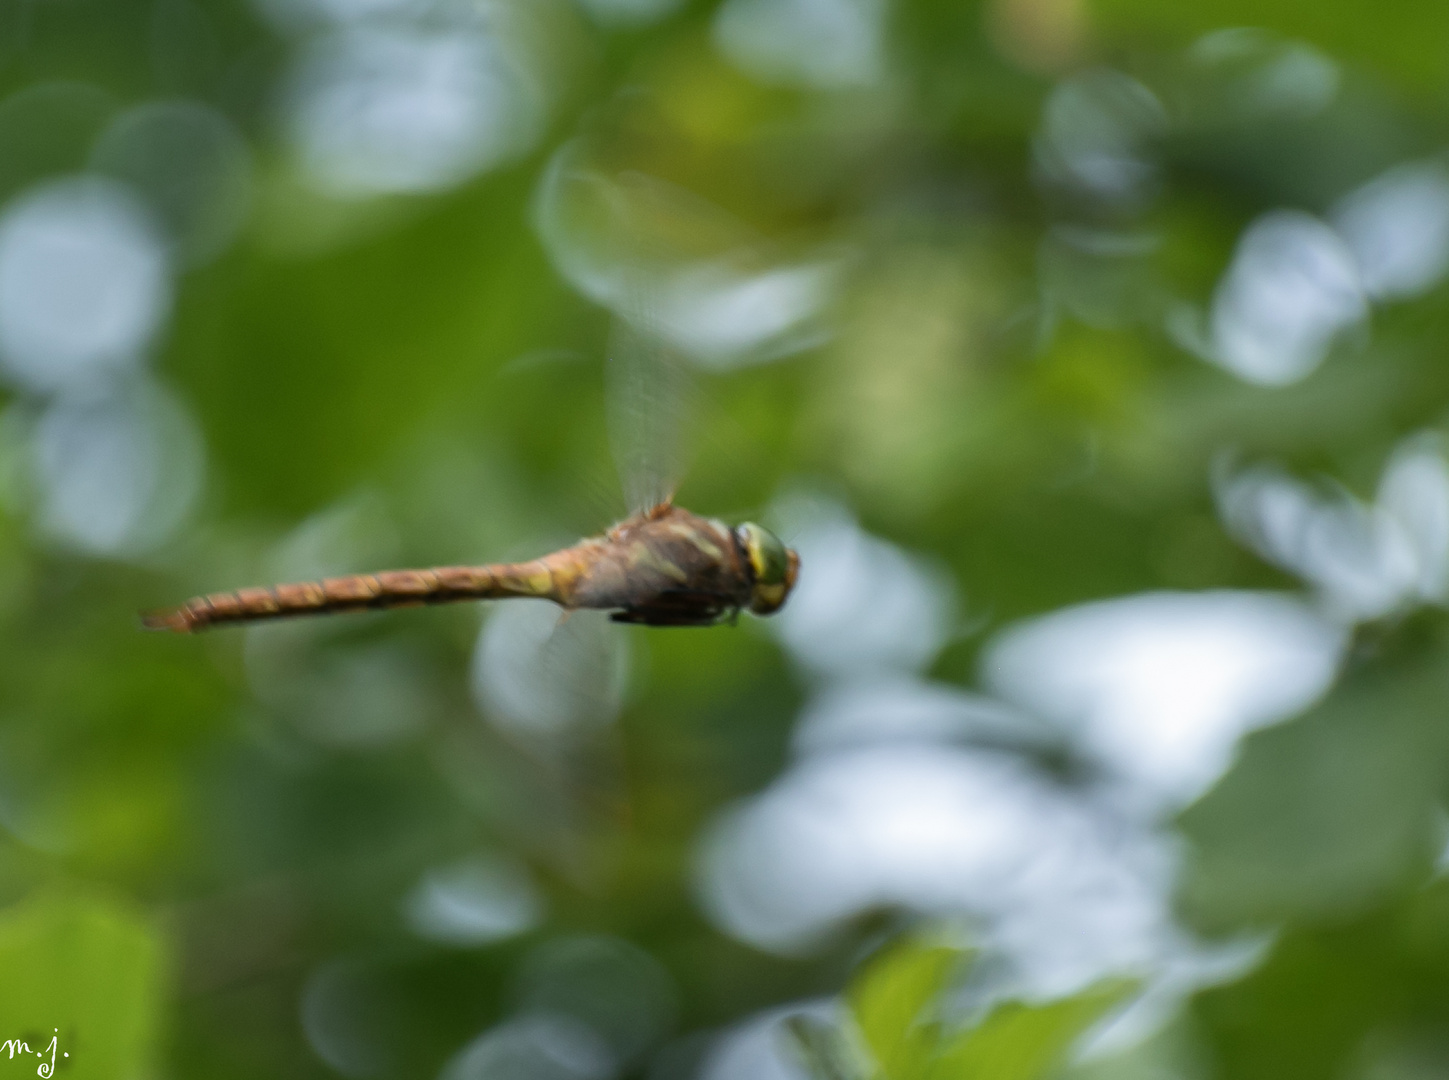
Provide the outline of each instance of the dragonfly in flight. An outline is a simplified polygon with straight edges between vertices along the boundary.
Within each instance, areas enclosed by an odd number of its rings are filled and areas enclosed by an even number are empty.
[[[384,571],[207,594],[142,617],[145,628],[190,633],[214,627],[297,616],[387,609],[458,601],[527,598],[549,599],[566,610],[604,609],[614,621],[662,627],[707,626],[732,619],[743,609],[762,616],[777,612],[791,593],[799,571],[799,556],[765,528],[750,521],[733,528],[674,506],[672,464],[661,469],[661,458],[673,452],[667,430],[679,432],[678,400],[666,389],[679,384],[678,364],[663,354],[656,341],[626,328],[611,368],[611,399],[622,404],[611,418],[618,457],[635,512],[600,535],[527,562]]]

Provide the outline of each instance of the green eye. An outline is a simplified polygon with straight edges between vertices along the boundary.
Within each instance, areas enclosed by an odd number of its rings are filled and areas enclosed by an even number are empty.
[[[788,574],[789,560],[786,549],[780,540],[767,530],[755,523],[744,523],[736,530],[758,585],[778,585],[784,583]]]

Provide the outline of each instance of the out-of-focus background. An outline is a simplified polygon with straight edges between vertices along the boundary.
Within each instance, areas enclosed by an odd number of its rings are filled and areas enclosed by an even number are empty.
[[[1449,1073],[1449,457],[1449,7],[1438,0],[984,0],[6,0],[0,31],[0,1038],[56,1043],[62,1077],[799,1080],[824,1067],[786,1033],[792,1013],[839,1021],[839,996],[881,944],[918,934],[976,952],[937,1008],[958,1025],[1001,1001],[1060,1002],[1120,977],[1133,989],[1063,1057],[1078,1078],[1415,1080]],[[135,612],[203,591],[385,567],[525,558],[599,530],[626,510],[610,451],[638,436],[686,445],[685,507],[768,525],[801,551],[804,573],[781,615],[700,632],[627,629],[527,602],[354,616],[187,637],[140,634]],[[609,376],[641,297],[676,366],[629,380]]]

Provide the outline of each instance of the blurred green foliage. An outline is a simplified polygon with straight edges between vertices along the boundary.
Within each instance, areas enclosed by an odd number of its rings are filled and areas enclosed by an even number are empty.
[[[941,995],[970,970],[971,952],[918,937],[904,939],[868,961],[848,988],[849,1019],[838,1025],[807,1015],[795,1018],[793,1030],[804,1057],[821,1080],[847,1080],[852,1077],[877,1077],[887,1080],[994,1077],[1003,1080],[1027,1080],[1055,1073],[1074,1040],[1132,993],[1133,987],[1126,979],[1098,984],[1072,998],[1038,1005],[1006,1000],[964,1027],[949,1026],[941,1020]]]
[[[1449,905],[1441,870],[1449,741],[1449,626],[1440,607],[1399,604],[1360,620],[1338,684],[1306,713],[1247,737],[1224,779],[1170,823],[1184,850],[1177,905],[1185,927],[1204,936],[1264,935],[1261,966],[1186,997],[1146,1042],[1080,1062],[1071,1047],[1127,993],[1115,982],[1044,1002],[999,1002],[970,1022],[936,1015],[970,966],[958,949],[907,943],[859,958],[911,922],[899,910],[870,910],[805,951],[770,953],[733,939],[703,914],[696,880],[698,840],[724,806],[766,788],[791,762],[791,726],[815,686],[764,626],[630,636],[632,682],[616,725],[560,753],[540,753],[482,721],[470,678],[481,613],[454,607],[194,639],[141,636],[135,612],[189,595],[287,576],[524,557],[595,532],[625,511],[608,456],[605,364],[611,317],[570,281],[540,238],[539,178],[571,139],[608,175],[648,174],[706,201],[763,266],[824,259],[835,275],[818,334],[783,357],[704,373],[681,505],[733,520],[771,511],[793,492],[826,492],[873,533],[931,561],[965,600],[930,676],[975,687],[981,646],[1003,625],[1073,604],[1158,589],[1308,589],[1234,536],[1215,502],[1214,469],[1268,460],[1365,504],[1404,438],[1443,429],[1449,404],[1449,294],[1439,278],[1329,333],[1321,365],[1297,381],[1245,381],[1191,353],[1173,319],[1206,314],[1250,223],[1283,207],[1322,216],[1389,167],[1445,153],[1449,8],[1437,1],[900,0],[884,6],[882,72],[814,86],[745,71],[720,46],[713,0],[616,26],[565,0],[528,4],[547,112],[527,146],[427,190],[336,193],[308,175],[288,132],[289,89],[317,25],[237,0],[0,0],[0,198],[80,172],[120,175],[94,148],[120,115],[155,99],[203,103],[240,138],[250,161],[244,222],[215,258],[169,269],[172,294],[138,365],[176,402],[197,441],[160,443],[163,464],[205,460],[197,498],[145,544],[88,545],[52,522],[34,445],[59,395],[8,371],[0,467],[0,1039],[58,1036],[61,1077],[437,1077],[470,1041],[534,1007],[588,1013],[621,1077],[699,1076],[705,1038],[782,1004],[843,994],[851,1019],[801,1023],[802,1052],[823,1076],[871,1067],[892,1080],[1043,1076],[1413,1080],[1449,1070]],[[514,936],[459,945],[414,933],[406,907],[421,879],[482,850],[525,867],[544,913]],[[1064,90],[1108,68],[1135,86],[1080,180],[1066,147],[1088,121],[1068,112],[1056,137],[1045,118]],[[560,1006],[539,970],[551,942],[621,942],[609,962],[636,982]],[[1306,78],[1260,106],[1231,66],[1284,51]],[[1204,62],[1203,36],[1243,26],[1263,31],[1221,68]],[[587,972],[557,960],[559,985],[588,987]],[[144,513],[166,514],[163,467]],[[716,235],[690,217],[680,229],[706,248]]]
[[[7,1022],[8,1039],[23,1039],[41,1062],[41,1076],[55,1075],[57,1069],[74,1076],[98,1077],[137,1074],[153,1056],[164,1003],[164,951],[157,930],[125,905],[104,898],[49,892],[40,893],[8,910],[0,930],[0,956],[11,978],[7,980],[0,1009]],[[14,1060],[17,1053],[7,1047],[6,1062]],[[28,1070],[28,1061],[10,1067]]]

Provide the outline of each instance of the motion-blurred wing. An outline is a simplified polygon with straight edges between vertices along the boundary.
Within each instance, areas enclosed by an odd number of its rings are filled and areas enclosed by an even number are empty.
[[[686,435],[693,404],[693,381],[685,365],[652,328],[646,309],[641,303],[630,318],[617,320],[611,339],[607,367],[607,385],[611,444],[630,512],[640,512],[671,500],[687,468],[689,440]]]
[[[479,702],[495,727],[529,739],[565,738],[610,723],[620,710],[628,671],[628,641],[611,626],[604,612],[578,611],[561,618],[557,609],[549,604],[528,601],[498,606],[485,624],[475,657],[474,684]]]

